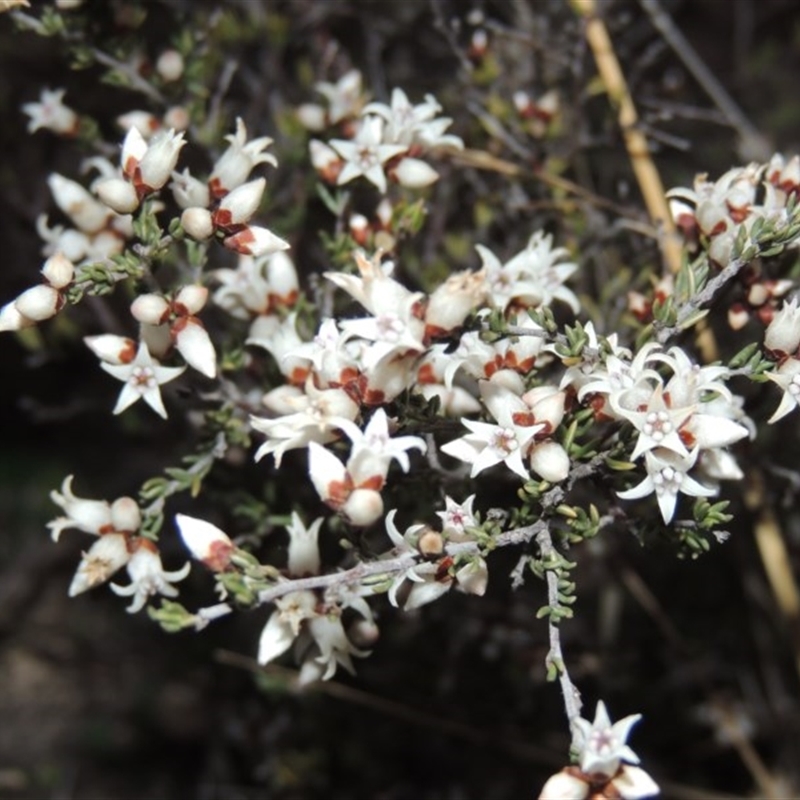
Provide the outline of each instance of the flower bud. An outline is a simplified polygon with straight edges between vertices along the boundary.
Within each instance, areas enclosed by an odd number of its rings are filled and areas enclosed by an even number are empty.
[[[58,290],[46,284],[41,284],[25,291],[14,301],[17,311],[24,317],[37,322],[53,317],[64,303]]]
[[[349,626],[347,630],[347,637],[354,646],[363,649],[373,646],[378,640],[380,636],[380,631],[377,624],[374,621],[366,619],[358,619]]]
[[[156,71],[165,82],[174,82],[181,78],[184,70],[184,60],[181,54],[177,50],[169,49],[163,52],[156,61]]]
[[[89,549],[84,555],[69,588],[68,595],[74,597],[106,581],[130,560],[130,555],[128,551],[126,537],[119,533],[108,533],[100,537]]]
[[[338,154],[330,147],[326,144],[318,140],[312,139],[309,143],[309,151],[311,163],[322,179],[330,183],[335,183],[342,168],[342,160]]]
[[[117,499],[111,505],[111,520],[114,530],[118,532],[133,533],[139,530],[141,523],[141,511],[139,505],[133,498],[125,496]]]
[[[152,190],[161,189],[169,179],[177,163],[180,150],[186,143],[183,138],[183,133],[176,134],[171,128],[168,132],[161,132],[154,136],[145,154],[139,163],[139,167],[142,184]]]
[[[297,299],[299,288],[299,282],[296,268],[292,260],[284,251],[280,250],[274,253],[269,259],[266,265],[266,277],[270,287],[270,294],[275,295],[283,305],[293,305]]]
[[[179,514],[174,518],[181,537],[193,557],[215,572],[222,572],[228,568],[234,548],[233,541],[221,530],[212,524],[202,520],[185,515]]]
[[[46,281],[55,289],[64,289],[72,282],[74,275],[74,264],[60,252],[58,252],[46,260],[41,270],[41,272]]]
[[[76,182],[55,173],[48,177],[48,184],[54,199],[59,208],[70,218],[77,228],[86,233],[96,233],[106,225],[110,212],[103,204],[99,202],[82,186]]]
[[[797,297],[784,303],[782,307],[774,316],[772,321],[766,329],[764,341],[765,347],[774,352],[786,355],[792,355],[800,345],[800,311],[797,304]]]
[[[355,213],[350,216],[348,223],[350,234],[354,241],[359,245],[365,246],[370,231],[368,219],[363,215],[359,213]]]
[[[135,172],[140,162],[147,152],[148,145],[143,135],[136,126],[132,126],[128,131],[123,141],[121,157],[121,164],[124,174],[129,178],[133,178]]]
[[[426,330],[441,333],[447,333],[462,325],[471,310],[484,301],[486,296],[485,281],[485,273],[464,271],[451,276],[433,292],[429,299],[425,315]]]
[[[570,465],[569,458],[563,447],[555,441],[547,440],[536,445],[531,449],[529,460],[531,470],[547,481],[554,483],[564,480],[568,476]]]
[[[308,130],[314,132],[319,132],[325,129],[327,115],[325,109],[321,105],[308,103],[298,107],[296,112],[298,120]]]
[[[261,202],[266,185],[266,181],[263,177],[242,184],[228,193],[221,201],[218,209],[214,215],[215,224],[221,227],[244,224],[255,214]]]
[[[35,321],[28,318],[21,314],[15,305],[15,301],[12,301],[0,308],[0,332],[20,330],[35,325]]]
[[[133,339],[112,334],[103,334],[84,337],[84,342],[100,360],[106,363],[117,365],[130,363],[135,357],[137,349],[137,343]]]
[[[308,400],[306,394],[299,386],[286,384],[275,388],[264,394],[261,401],[262,405],[275,414],[279,416],[283,416],[294,413],[308,406]]]
[[[182,227],[188,236],[196,240],[201,241],[209,238],[214,233],[214,227],[213,218],[211,212],[205,208],[197,207],[186,208],[182,213],[180,219]]]
[[[166,299],[162,296],[154,293],[142,294],[134,300],[131,305],[131,313],[136,320],[142,323],[153,325],[158,325],[164,322],[168,318],[170,311],[170,306]]]
[[[163,123],[167,128],[171,128],[177,131],[184,131],[188,129],[191,121],[189,113],[185,107],[181,106],[173,106],[168,108],[163,117]]]
[[[589,795],[590,787],[589,783],[577,777],[566,770],[562,771],[550,777],[542,789],[539,800],[586,800]]]
[[[257,660],[259,664],[266,664],[283,654],[293,644],[296,634],[289,622],[284,620],[280,611],[275,611],[268,620],[260,636],[258,649]],[[290,593],[287,598],[293,595],[312,594],[307,592]]]
[[[177,313],[193,315],[197,314],[206,304],[209,292],[207,288],[199,284],[189,284],[181,288],[177,293],[174,299],[174,303]]]
[[[139,199],[133,185],[122,178],[112,178],[104,180],[97,184],[95,191],[102,202],[116,213],[123,214],[131,213],[139,207]]]
[[[377,521],[383,514],[384,505],[380,493],[371,489],[355,489],[349,496],[340,510],[341,515],[352,525],[359,527],[367,526]]]
[[[240,232],[223,240],[223,244],[230,249],[242,254],[256,256],[267,255],[282,250],[289,249],[290,244],[264,227],[249,226]]]
[[[161,123],[157,117],[149,112],[141,110],[135,110],[116,117],[116,123],[126,132],[133,128],[137,128],[143,138],[147,139],[153,136],[161,127]]]
[[[392,174],[399,184],[407,188],[416,189],[427,187],[437,181],[439,177],[438,173],[429,164],[419,159],[406,157],[402,159],[398,165],[392,170]]]
[[[563,391],[559,391],[550,386],[542,386],[532,389],[521,396],[523,400],[533,413],[536,423],[544,423],[548,426],[545,432],[549,433],[559,426],[563,418],[566,395]]]
[[[191,317],[184,317],[175,324],[172,329],[176,347],[188,364],[210,378],[215,378],[217,373],[216,358],[216,353],[207,331],[199,321]]]
[[[730,221],[725,208],[720,204],[710,201],[703,201],[698,206],[695,213],[695,217],[700,228],[707,236],[716,236],[724,232],[728,229]]]

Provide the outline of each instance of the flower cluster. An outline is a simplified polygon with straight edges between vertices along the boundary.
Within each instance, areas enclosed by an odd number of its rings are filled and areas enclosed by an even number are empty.
[[[333,139],[328,144],[314,138],[310,143],[312,161],[322,178],[340,186],[362,177],[374,185],[382,195],[387,193],[387,177],[407,188],[416,189],[424,188],[437,180],[440,175],[421,156],[462,149],[463,141],[456,135],[445,133],[453,120],[437,116],[442,109],[434,97],[429,94],[421,104],[412,104],[402,89],[394,88],[389,104],[377,102],[367,103],[361,93],[361,75],[351,70],[336,84],[318,84],[318,90],[325,95],[329,105],[327,110],[320,106],[306,105],[299,109],[299,118],[311,131],[320,131],[329,125],[348,121],[345,131],[350,137]]]
[[[79,499],[72,491],[72,475],[64,480],[60,491],[51,492],[51,500],[62,509],[65,515],[57,518],[48,524],[53,540],[57,542],[64,529],[75,528],[98,538],[85,552],[69,588],[69,596],[73,597],[106,582],[124,566],[131,581],[126,585],[111,584],[112,590],[119,595],[133,598],[127,612],[134,613],[143,608],[151,596],[158,594],[170,598],[177,597],[178,591],[172,584],[184,579],[189,574],[190,566],[188,562],[178,571],[164,571],[158,548],[154,542],[138,534],[142,520],[140,507],[132,497],[120,497],[112,503],[102,500]]]

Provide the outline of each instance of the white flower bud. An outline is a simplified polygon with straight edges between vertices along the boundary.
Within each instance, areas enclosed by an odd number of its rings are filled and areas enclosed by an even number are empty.
[[[141,110],[135,110],[116,117],[116,123],[126,132],[135,127],[145,139],[152,137],[161,127],[161,123],[156,116],[149,112]]]
[[[279,416],[283,416],[294,413],[307,407],[308,405],[308,398],[304,391],[298,386],[286,384],[275,388],[264,394],[261,400],[262,405],[275,414]]]
[[[323,179],[330,182],[335,182],[342,167],[342,159],[330,146],[318,140],[312,139],[309,143],[309,153],[311,162],[316,171],[320,174]]]
[[[714,237],[708,249],[708,254],[711,261],[724,268],[730,263],[735,242],[735,234],[731,230],[721,235]]]
[[[189,284],[181,288],[177,293],[174,300],[174,304],[178,313],[183,314],[196,315],[206,304],[209,292],[207,288],[199,284]]]
[[[264,177],[242,184],[228,193],[221,201],[218,209],[215,213],[215,222],[221,226],[236,225],[248,222],[258,209],[261,202],[266,185],[266,181]]]
[[[555,441],[547,440],[534,446],[531,451],[529,459],[531,470],[547,481],[554,483],[564,480],[568,476],[570,467],[569,458],[563,447]]]
[[[297,636],[290,623],[283,619],[281,611],[275,611],[270,617],[260,636],[257,659],[258,663],[263,665],[268,663],[281,655],[289,649]]]
[[[121,178],[112,178],[101,181],[95,188],[97,195],[104,204],[117,213],[122,214],[131,213],[137,209],[140,202],[135,189],[132,184]]]
[[[60,252],[58,252],[46,260],[41,270],[41,272],[46,281],[55,289],[64,289],[71,283],[74,277],[74,264]]]
[[[117,365],[129,363],[135,358],[137,347],[136,340],[112,334],[102,334],[100,335],[84,337],[84,342],[100,360],[106,363]]]
[[[800,345],[800,311],[797,304],[797,297],[784,303],[782,307],[774,316],[765,333],[764,344],[771,351],[786,355],[793,355]]]
[[[148,148],[147,142],[142,134],[136,126],[132,126],[128,131],[123,142],[121,157],[121,164],[123,172],[130,178],[132,178],[140,162],[147,152]]]
[[[566,771],[562,771],[550,777],[544,786],[539,796],[539,800],[585,800],[589,795],[590,787],[589,783],[577,777]]]
[[[163,120],[164,125],[177,131],[184,131],[188,129],[191,121],[189,113],[184,106],[173,106],[168,108],[164,115]]]
[[[240,232],[223,240],[223,244],[230,249],[242,254],[256,256],[271,254],[278,251],[289,249],[290,244],[264,227],[249,226]]]
[[[489,379],[490,383],[503,387],[517,395],[521,396],[524,391],[524,381],[519,373],[511,369],[500,369],[493,373]]]
[[[200,322],[192,318],[182,318],[172,329],[172,333],[175,339],[175,346],[190,366],[210,378],[215,378],[217,373],[216,358],[216,353],[207,331]]]
[[[64,303],[58,290],[49,285],[41,284],[25,291],[14,301],[17,311],[24,317],[37,322],[53,317]]]
[[[69,588],[68,595],[73,597],[86,591],[106,581],[130,560],[130,554],[127,547],[126,537],[122,534],[116,533],[109,533],[101,536],[89,549],[84,555]]]
[[[726,208],[718,203],[710,201],[703,201],[698,206],[695,213],[695,217],[700,228],[707,236],[715,236],[726,231],[729,227],[730,221]]]
[[[270,257],[266,265],[266,277],[270,287],[270,293],[276,295],[284,304],[294,304],[299,290],[299,282],[296,268],[292,259],[281,249]]]
[[[321,132],[325,129],[327,115],[325,110],[321,105],[308,103],[298,107],[296,112],[299,122],[308,130],[314,132]]]
[[[70,218],[77,228],[86,233],[95,233],[105,227],[110,215],[108,208],[96,200],[83,186],[54,172],[48,179],[48,184],[54,199],[59,208]]]
[[[114,530],[118,532],[134,533],[141,527],[141,511],[139,505],[133,498],[125,496],[117,499],[111,505],[111,520]]]
[[[485,273],[464,271],[451,276],[433,292],[429,299],[425,315],[426,328],[439,333],[446,333],[462,325],[470,311],[484,301],[486,296]]]
[[[349,626],[347,630],[347,637],[354,646],[363,649],[369,648],[377,642],[380,636],[380,631],[378,626],[374,621],[366,619],[358,619]]]
[[[156,70],[160,77],[166,82],[173,82],[178,80],[183,75],[184,67],[184,59],[178,51],[173,49],[168,49],[161,54],[157,60],[156,65]]]
[[[210,204],[210,194],[207,184],[192,176],[187,168],[180,173],[173,172],[170,186],[176,203],[183,209],[198,207],[204,209]]]
[[[185,144],[182,133],[176,133],[171,129],[166,132],[161,132],[154,136],[145,154],[139,163],[141,178],[143,184],[153,190],[161,189],[169,179],[177,163],[180,150]]]
[[[180,219],[182,227],[186,234],[195,240],[202,241],[209,238],[214,233],[214,227],[213,218],[211,212],[205,208],[199,207],[189,207],[182,212]]]
[[[547,431],[549,433],[559,426],[564,416],[564,405],[566,398],[566,394],[550,386],[541,386],[530,390],[521,397],[534,414],[535,423],[545,423],[550,426]]]
[[[158,325],[165,321],[169,315],[170,311],[170,306],[166,299],[162,296],[154,293],[148,293],[139,296],[131,303],[131,314],[139,322],[151,325]]]
[[[12,301],[0,308],[0,332],[20,330],[35,325],[35,321],[28,318],[21,314],[15,305],[15,301]]]
[[[379,492],[371,489],[355,489],[349,496],[339,511],[351,525],[361,527],[370,525],[382,517],[384,508],[383,500]]]
[[[179,514],[174,518],[179,532],[184,543],[194,558],[200,561],[213,571],[218,572],[224,571],[229,565],[234,546],[230,538],[221,530],[212,524],[202,520],[185,515]]]
[[[439,177],[438,173],[429,164],[419,159],[406,157],[402,159],[392,172],[399,184],[407,188],[416,189],[427,187],[437,181]]]

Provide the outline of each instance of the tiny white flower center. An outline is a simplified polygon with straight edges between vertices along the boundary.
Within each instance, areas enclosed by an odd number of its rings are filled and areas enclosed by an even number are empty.
[[[144,394],[158,385],[154,371],[149,367],[144,366],[134,367],[128,382],[141,394]]]
[[[656,412],[652,411],[646,415],[643,430],[644,434],[648,436],[657,442],[661,441],[670,433],[674,430],[674,426],[670,420],[669,415],[666,411],[660,411]]]
[[[606,755],[617,749],[618,743],[610,728],[592,731],[590,738],[590,746],[591,750],[599,755]]]
[[[509,455],[518,449],[519,445],[514,431],[509,428],[501,428],[494,433],[490,442],[489,446],[496,451]]]
[[[677,494],[685,476],[683,472],[677,470],[672,467],[666,467],[653,475],[653,482],[656,494],[660,496],[666,494]]]

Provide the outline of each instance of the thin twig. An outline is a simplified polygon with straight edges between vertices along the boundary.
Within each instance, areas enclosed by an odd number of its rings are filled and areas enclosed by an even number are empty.
[[[687,69],[711,99],[740,137],[740,151],[749,160],[765,161],[770,157],[771,149],[767,140],[750,121],[703,61],[657,0],[640,0],[641,5],[650,18],[653,25],[665,39]]]
[[[558,623],[554,621],[551,614],[548,625],[550,647],[545,660],[546,665],[554,665],[558,673],[564,701],[565,710],[574,739],[578,732],[575,723],[580,716],[582,704],[580,693],[571,681],[562,650]],[[552,541],[549,529],[545,527],[536,536],[536,541],[539,547],[542,559],[546,561],[555,557],[557,553]],[[546,578],[548,593],[548,605],[552,608],[558,608],[561,604],[559,599],[558,576],[555,570],[546,570]]]
[[[116,71],[125,77],[130,82],[130,87],[144,94],[162,107],[167,105],[166,100],[160,92],[140,75],[132,66],[124,62],[117,60],[106,53],[96,48],[92,48],[91,53],[95,60],[99,63]]]

